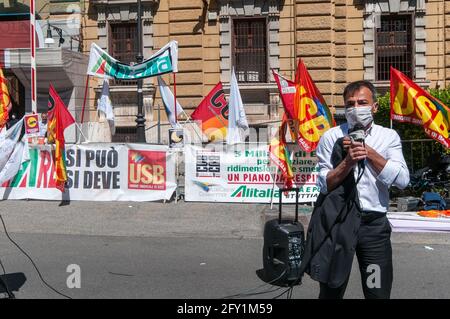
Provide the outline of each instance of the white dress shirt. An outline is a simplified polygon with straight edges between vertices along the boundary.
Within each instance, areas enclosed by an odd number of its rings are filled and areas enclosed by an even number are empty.
[[[400,138],[395,130],[372,124],[366,133],[365,143],[372,148],[388,161],[379,175],[377,174],[366,159],[365,164],[366,168],[362,177],[357,185],[357,189],[360,202],[360,206],[363,211],[368,211],[387,212],[389,205],[389,187],[393,185],[403,190],[409,184],[409,171],[403,156]],[[343,125],[329,129],[321,138],[316,152],[319,160],[319,175],[317,184],[320,188],[322,193],[327,194],[327,185],[326,178],[329,171],[333,169],[331,161],[331,156],[334,145],[338,138],[348,135],[348,126],[345,122]],[[355,166],[355,181],[358,173],[358,166]]]

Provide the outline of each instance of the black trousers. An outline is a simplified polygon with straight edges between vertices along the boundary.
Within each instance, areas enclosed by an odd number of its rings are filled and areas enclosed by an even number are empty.
[[[366,299],[389,299],[390,297],[393,279],[392,248],[390,239],[392,230],[388,220],[385,214],[373,212],[362,213],[361,224],[358,233],[358,238],[355,249],[361,275],[361,281],[364,295]],[[326,284],[320,282],[320,292],[319,299],[342,299],[344,295],[349,279],[349,276],[343,285],[337,288],[331,288]]]

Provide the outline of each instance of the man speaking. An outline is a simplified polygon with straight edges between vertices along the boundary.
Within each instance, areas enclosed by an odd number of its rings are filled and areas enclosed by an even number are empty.
[[[392,251],[390,238],[391,228],[386,215],[389,205],[389,187],[394,186],[403,189],[409,184],[409,172],[402,153],[401,141],[396,131],[374,124],[373,115],[378,109],[375,87],[369,81],[359,81],[348,84],[343,93],[347,123],[330,129],[322,136],[317,149],[320,169],[318,183],[321,190],[308,230],[305,254],[306,272],[315,280],[320,282],[320,298],[343,298],[350,275],[353,259],[356,252],[360,270],[363,290],[365,298],[390,298],[393,278]]]

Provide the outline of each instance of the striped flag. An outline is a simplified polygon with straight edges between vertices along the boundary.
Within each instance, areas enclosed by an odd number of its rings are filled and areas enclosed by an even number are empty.
[[[64,192],[65,184],[67,180],[65,148],[64,130],[71,124],[75,123],[74,119],[52,85],[50,85],[48,108],[48,132],[47,130],[48,143],[55,143],[55,151],[53,152],[53,160],[55,167],[55,177],[56,187],[62,192]]]
[[[10,96],[8,90],[6,77],[5,79],[2,69],[0,67],[0,129],[4,127],[7,122],[9,118],[8,112],[12,105],[11,106],[11,101]]]

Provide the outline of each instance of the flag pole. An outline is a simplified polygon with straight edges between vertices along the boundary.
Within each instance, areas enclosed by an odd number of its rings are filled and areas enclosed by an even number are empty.
[[[81,128],[78,123],[75,122],[76,126],[80,132],[83,137],[84,137],[86,143],[87,140],[88,142],[88,140],[84,134]],[[78,142],[77,144],[79,144]]]
[[[183,114],[185,115],[187,119],[187,123],[191,125],[192,125],[192,126],[194,130],[194,131],[199,138],[201,143],[203,141],[202,137],[197,131],[195,128],[196,128],[193,121],[191,120],[190,115],[189,117],[183,109]]]
[[[161,109],[159,103],[158,106],[158,119],[157,130],[158,144],[161,144],[161,124],[160,111]]]
[[[177,123],[177,111],[176,94],[176,74],[174,71],[173,75],[174,85],[174,109],[175,123]]]
[[[37,111],[37,95],[36,66],[36,35],[35,26],[36,22],[35,11],[35,0],[30,0],[30,36],[31,66],[31,110],[34,115]]]
[[[215,116],[222,124],[222,126],[223,124],[225,128],[227,125],[225,125],[225,124],[218,114],[213,110],[215,109],[212,109],[208,104],[208,108]]]
[[[89,77],[89,73],[86,77],[85,91],[83,104],[82,109],[81,120],[81,124],[83,124],[84,120],[85,107],[86,103],[88,89]]]
[[[272,191],[271,194],[270,207],[271,211],[273,209],[273,205],[274,191],[276,179],[276,177],[278,174],[278,166],[273,177]],[[281,194],[280,195],[281,197]]]

